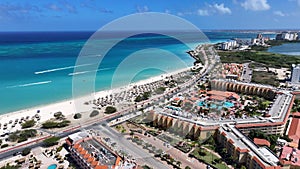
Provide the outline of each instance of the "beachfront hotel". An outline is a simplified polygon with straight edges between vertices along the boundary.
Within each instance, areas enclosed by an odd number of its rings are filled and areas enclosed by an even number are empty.
[[[65,140],[69,148],[70,152],[70,154],[72,158],[80,168],[85,169],[117,169],[120,167],[121,163],[121,158],[115,153],[99,139],[94,137],[90,137],[87,133],[83,132],[79,132],[68,136],[69,137]]]
[[[262,116],[254,117],[227,119],[219,119],[197,118],[182,112],[175,112],[178,110],[158,109],[150,112],[148,118],[152,120],[153,126],[167,130],[173,128],[179,131],[179,133],[184,134],[193,139],[204,140],[210,136],[214,136],[221,147],[225,148],[228,154],[235,159],[235,162],[244,165],[250,169],[277,169],[282,168],[286,169],[293,168],[292,165],[288,165],[268,148],[269,143],[265,140],[257,140],[253,141],[247,137],[251,130],[259,130],[267,134],[286,135],[289,128],[285,130],[286,126],[290,126],[290,112],[292,108],[294,100],[300,93],[280,90],[270,86],[250,83],[244,83],[231,80],[213,80],[210,85],[213,92],[207,92],[211,96],[218,96],[215,100],[223,100],[230,97],[235,98],[239,97],[234,92],[245,94],[248,94],[260,96],[272,101],[273,103]],[[297,132],[292,132],[298,130],[291,127],[291,136],[295,134],[294,139],[298,142],[298,137]],[[295,116],[296,120],[295,121],[299,120],[298,116]]]

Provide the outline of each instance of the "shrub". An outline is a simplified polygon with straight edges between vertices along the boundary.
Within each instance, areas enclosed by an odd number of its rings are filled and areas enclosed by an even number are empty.
[[[60,138],[53,136],[55,137],[52,137],[48,138],[43,141],[44,145],[47,147],[53,146],[58,144],[58,141]]]
[[[217,163],[221,163],[223,161],[219,158],[213,160]]]
[[[15,132],[10,134],[8,137],[8,141],[14,142],[17,141],[19,143],[25,141],[29,138],[35,137],[37,135],[37,131],[34,129],[27,129],[29,130],[17,131]]]
[[[115,107],[111,106],[107,106],[105,110],[106,115],[107,114],[111,114],[116,112],[117,110]]]
[[[63,120],[62,122],[46,121],[46,122],[42,124],[42,128],[48,129],[55,128],[60,128],[68,126],[70,123],[71,122],[67,120]]]
[[[206,152],[202,151],[199,151],[199,155],[202,156],[206,156],[207,155]]]
[[[74,119],[79,119],[83,116],[79,113],[76,113],[74,116]]]
[[[5,144],[1,145],[1,148],[4,148],[10,146],[8,144]]]
[[[23,156],[24,156],[28,155],[31,151],[31,149],[29,148],[25,148],[24,150],[23,148],[22,155]]]
[[[90,115],[90,117],[94,117],[98,115],[99,113],[99,111],[95,110],[93,110]]]
[[[22,128],[25,129],[23,128],[28,128],[33,127],[36,123],[36,121],[34,120],[31,120],[27,121],[25,123],[21,124]]]
[[[0,167],[0,169],[18,169],[22,167],[18,165],[11,165],[8,163],[7,162],[6,166],[4,166]]]
[[[163,94],[166,89],[165,87],[160,87],[156,89],[155,92],[157,94]]]
[[[151,95],[151,93],[149,92],[144,92],[144,93],[139,95],[135,98],[135,102],[138,102],[149,99]]]
[[[63,146],[59,146],[56,150],[58,152],[60,152],[63,148]]]

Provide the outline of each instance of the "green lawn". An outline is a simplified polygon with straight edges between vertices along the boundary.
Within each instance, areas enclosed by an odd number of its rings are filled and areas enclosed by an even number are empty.
[[[258,83],[261,84],[268,84],[274,86],[279,86],[279,81],[276,80],[276,75],[273,75],[275,74],[269,72],[253,71],[252,82]]]
[[[291,64],[296,64],[300,63],[300,59],[299,57],[286,55],[272,53],[264,51],[218,51],[218,53],[221,57],[222,64],[223,63],[243,63],[252,61],[255,62],[264,64],[265,66],[281,68],[282,67],[290,68]]]
[[[217,163],[213,164],[213,162],[215,159],[219,159],[219,157],[218,157],[204,149],[198,148],[197,148],[190,154],[192,154],[198,159],[205,161],[205,162],[210,164],[210,165],[215,167],[219,169],[228,169],[230,168],[226,165],[222,163]],[[199,152],[204,152],[205,154],[204,156],[199,154]]]

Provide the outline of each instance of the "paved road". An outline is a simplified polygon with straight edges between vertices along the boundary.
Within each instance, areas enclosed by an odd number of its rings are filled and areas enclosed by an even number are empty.
[[[128,140],[121,134],[117,132],[111,128],[105,125],[106,126],[100,125],[93,127],[98,131],[99,131],[101,136],[105,135],[105,137],[108,137],[115,142],[116,142],[119,148],[119,149],[124,150],[131,155],[138,161],[146,164],[155,168],[160,169],[168,169],[168,167],[163,164],[151,154],[140,148],[136,145],[132,143],[132,142]]]
[[[250,83],[252,78],[252,69],[249,67],[249,63],[245,63],[244,65],[243,63],[243,71],[241,77],[242,81],[247,82],[245,83]]]

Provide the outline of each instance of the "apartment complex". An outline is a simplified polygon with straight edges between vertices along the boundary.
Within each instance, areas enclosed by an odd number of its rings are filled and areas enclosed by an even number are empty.
[[[272,153],[273,152],[266,147],[260,147],[255,144],[255,143],[242,133],[233,125],[229,125],[225,124],[218,128],[217,137],[218,144],[225,148],[228,155],[229,155],[239,163],[245,165],[247,168],[252,169],[281,169],[282,167],[280,163],[280,161],[276,155]]]
[[[121,158],[108,147],[100,140],[98,138],[92,137],[91,137],[87,134],[83,132],[79,132],[71,135],[66,139],[66,142],[69,147],[71,157],[72,157],[78,166],[82,169],[118,169],[121,163]]]
[[[292,66],[291,82],[291,83],[295,83],[293,84],[298,83],[300,82],[300,64],[295,65],[294,63]]]
[[[299,38],[299,33],[297,32],[283,32],[281,33],[276,35],[276,40],[286,40],[291,41],[298,40]]]

